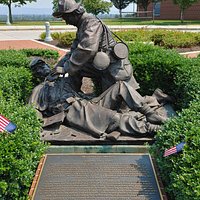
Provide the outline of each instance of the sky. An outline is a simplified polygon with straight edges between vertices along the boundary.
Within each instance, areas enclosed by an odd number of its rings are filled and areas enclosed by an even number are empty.
[[[12,13],[15,14],[51,14],[52,12],[52,0],[37,0],[37,2],[27,3],[27,5],[20,7],[16,7],[13,5],[12,9]],[[8,9],[7,6],[2,6],[4,5],[0,4],[0,15],[6,15],[8,13]],[[131,3],[124,11],[128,12],[132,12],[133,10],[133,6]],[[111,14],[117,14],[120,12],[113,6],[110,11]],[[110,0],[106,0],[108,1]]]

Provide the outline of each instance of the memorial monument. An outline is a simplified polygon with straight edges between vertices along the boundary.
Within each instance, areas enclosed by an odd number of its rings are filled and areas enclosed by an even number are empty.
[[[158,89],[150,96],[141,96],[137,90],[139,85],[133,76],[133,72],[131,64],[128,59],[128,47],[122,40],[118,42],[114,39],[113,34],[103,22],[99,19],[86,13],[83,7],[73,0],[58,0],[58,11],[53,13],[54,17],[61,18],[69,24],[77,27],[77,34],[69,53],[59,60],[55,67],[52,70],[45,61],[40,58],[35,58],[31,61],[30,66],[33,75],[39,79],[42,83],[35,87],[29,100],[29,103],[34,106],[43,122],[43,129],[41,133],[41,139],[55,144],[80,144],[81,141],[85,144],[105,144],[114,144],[119,141],[124,143],[143,140],[142,142],[151,141],[157,131],[161,129],[163,124],[167,121],[171,114],[166,106],[172,104],[172,98]],[[101,153],[93,154],[87,152],[94,153],[92,147],[88,145],[89,151],[79,154],[75,151],[71,154],[60,152],[47,153],[45,157],[40,165],[39,172],[35,177],[29,194],[34,200],[47,199],[148,199],[158,200],[163,199],[159,186],[150,155],[143,151],[126,154],[123,149],[123,154],[105,154]],[[88,94],[81,91],[82,79],[85,77],[91,78],[97,83],[100,90],[100,95]]]
[[[73,43],[70,52],[63,57],[52,70],[49,67],[43,60],[37,58],[32,61],[30,66],[34,75],[45,81],[35,88],[29,102],[35,106],[44,122],[43,126],[44,130],[41,136],[43,140],[52,140],[71,141],[79,137],[80,130],[86,133],[81,135],[83,140],[87,140],[86,135],[90,136],[88,140],[92,137],[96,140],[116,140],[121,136],[126,136],[139,138],[153,136],[155,133],[168,118],[168,114],[166,110],[163,106],[168,103],[171,103],[172,99],[158,88],[152,96],[141,96],[137,91],[139,85],[133,76],[132,67],[128,59],[128,47],[123,41],[117,42],[108,28],[100,19],[85,12],[84,8],[73,0],[60,0],[58,6],[58,11],[53,13],[54,17],[61,18],[69,24],[78,27],[76,37]],[[81,90],[82,81],[83,77],[88,77],[97,81],[102,93],[98,96],[93,96],[83,93]]]

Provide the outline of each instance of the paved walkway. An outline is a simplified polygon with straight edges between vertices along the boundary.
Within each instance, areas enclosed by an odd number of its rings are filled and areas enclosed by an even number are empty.
[[[50,49],[57,50],[59,52],[60,56],[62,56],[66,54],[67,50],[61,49],[56,47],[52,45],[47,44],[42,42],[40,42],[36,40],[4,40],[0,41],[0,48],[1,50],[6,49],[4,50],[13,49],[26,49],[24,48],[29,49],[29,48],[32,49]]]

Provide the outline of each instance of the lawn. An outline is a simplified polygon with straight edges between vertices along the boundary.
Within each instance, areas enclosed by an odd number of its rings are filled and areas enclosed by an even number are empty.
[[[159,25],[163,26],[168,25],[200,25],[200,20],[186,20],[182,23],[181,24],[180,20],[155,20],[154,22],[151,20],[145,20],[126,18],[121,19],[117,18],[108,19],[103,19],[104,22],[108,25]],[[40,25],[44,25],[45,21],[17,21],[13,23],[13,25],[18,26],[27,26]],[[65,25],[65,22],[63,21],[50,21],[50,24],[53,25]],[[5,25],[5,22],[0,22],[0,26],[1,26]]]

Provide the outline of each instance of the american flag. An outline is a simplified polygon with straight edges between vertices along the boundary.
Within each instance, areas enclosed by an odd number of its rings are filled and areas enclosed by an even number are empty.
[[[185,144],[185,142],[183,142],[179,143],[179,144],[175,146],[170,148],[170,149],[165,150],[163,157],[166,157],[173,154],[180,152],[183,148]]]
[[[14,132],[15,128],[16,130],[16,125],[2,115],[0,115],[0,132],[6,131],[11,133]]]

